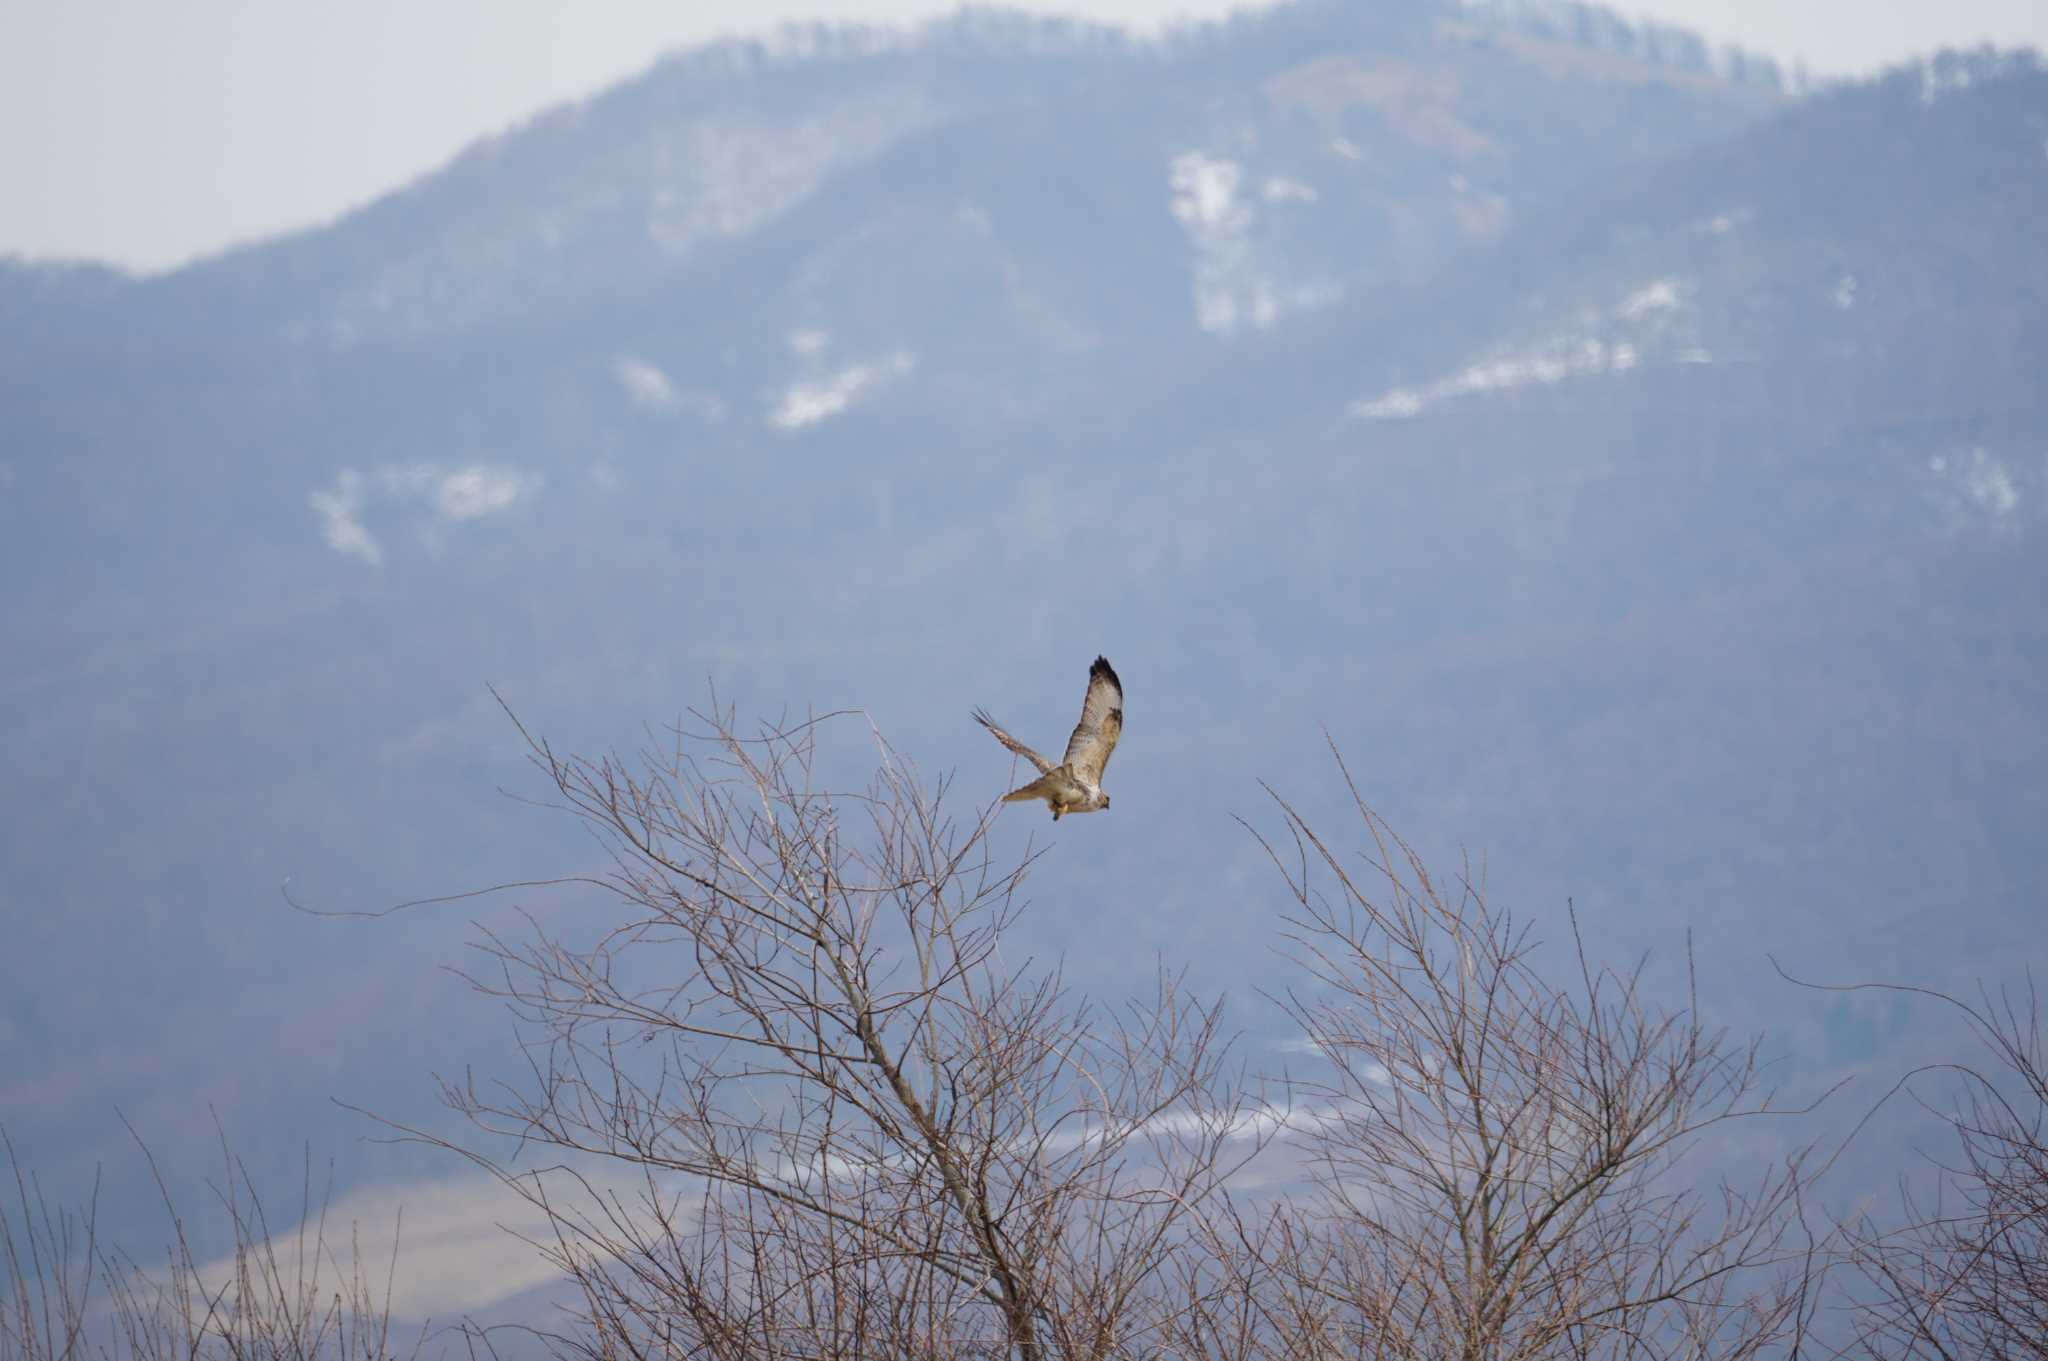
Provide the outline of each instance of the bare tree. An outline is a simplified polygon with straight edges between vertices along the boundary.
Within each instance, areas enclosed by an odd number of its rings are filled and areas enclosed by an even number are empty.
[[[1931,1189],[1916,1192],[1910,1179],[1900,1179],[1900,1219],[1886,1225],[1861,1215],[1844,1226],[1846,1258],[1860,1277],[1861,1352],[1873,1358],[2048,1359],[2048,1065],[2037,993],[2030,981],[2022,993],[1982,990],[1975,1005],[1940,991],[1878,983],[1830,991],[1877,990],[1929,998],[1958,1013],[1992,1059],[1986,1065],[1939,1064],[1910,1073],[1900,1086],[1953,1133],[1947,1152],[1930,1155]],[[1919,1088],[1942,1076],[1953,1080],[1938,1091],[1923,1093]]]
[[[482,1127],[562,1157],[550,1173],[470,1151],[548,1213],[555,1239],[543,1245],[581,1290],[583,1327],[553,1339],[557,1347],[597,1357],[1094,1358],[1153,1356],[1184,1301],[1174,1294],[1205,1203],[1259,1140],[1254,1104],[1230,1064],[1217,1013],[1163,972],[1146,998],[1112,1010],[1075,996],[1054,968],[1004,954],[1030,857],[1000,864],[989,846],[989,809],[960,822],[877,735],[878,770],[853,793],[826,786],[819,734],[859,729],[846,714],[741,736],[729,711],[706,714],[634,760],[563,758],[529,735],[533,759],[561,801],[605,846],[604,924],[580,942],[553,935],[532,918],[525,941],[487,933],[474,985],[506,1001],[522,1023],[528,1074],[513,1084],[448,1083],[447,1100]]]
[[[1290,888],[1289,950],[1315,985],[1281,999],[1323,1066],[1293,1117],[1313,1191],[1240,1218],[1203,1279],[1185,1350],[1213,1356],[1448,1358],[1656,1357],[1741,1358],[1793,1342],[1810,1320],[1813,1248],[1798,1211],[1808,1172],[1800,1154],[1772,1162],[1746,1185],[1701,1182],[1703,1142],[1734,1122],[1782,1113],[1764,1084],[1757,1046],[1705,1027],[1690,996],[1674,1007],[1652,996],[1641,966],[1623,973],[1589,962],[1574,920],[1575,972],[1562,986],[1539,972],[1530,930],[1487,902],[1468,874],[1443,885],[1349,786],[1368,844],[1356,862],[1338,854],[1277,794],[1286,836],[1262,841]]]

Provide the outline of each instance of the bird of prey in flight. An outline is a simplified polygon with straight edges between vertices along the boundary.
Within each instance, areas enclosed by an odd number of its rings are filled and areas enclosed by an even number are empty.
[[[1101,780],[1121,734],[1123,717],[1121,684],[1115,672],[1104,656],[1097,656],[1091,667],[1081,716],[1070,737],[1062,763],[1055,766],[1036,751],[1017,741],[979,708],[972,714],[1003,746],[1035,765],[1041,777],[1005,795],[1003,802],[1021,802],[1042,799],[1050,805],[1055,822],[1064,814],[1107,810],[1112,800],[1101,788]]]

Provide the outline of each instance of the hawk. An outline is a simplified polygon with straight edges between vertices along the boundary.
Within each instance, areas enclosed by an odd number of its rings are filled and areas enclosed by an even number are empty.
[[[1000,728],[983,709],[975,709],[972,716],[1005,747],[1029,761],[1041,772],[1040,778],[1005,795],[1003,802],[1021,802],[1042,799],[1050,805],[1055,822],[1065,813],[1082,813],[1109,809],[1111,797],[1101,789],[1101,780],[1121,734],[1123,716],[1121,684],[1115,672],[1104,656],[1097,656],[1091,667],[1081,717],[1070,737],[1062,763],[1056,766]]]

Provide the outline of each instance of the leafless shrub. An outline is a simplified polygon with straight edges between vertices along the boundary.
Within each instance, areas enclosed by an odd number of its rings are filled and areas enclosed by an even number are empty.
[[[1983,990],[1974,1004],[1934,990],[1874,984],[1834,990],[1878,990],[1927,997],[1958,1013],[1992,1060],[1983,1066],[1944,1064],[1915,1071],[1900,1086],[1953,1132],[1951,1148],[1928,1157],[1932,1188],[1917,1192],[1908,1178],[1899,1181],[1900,1217],[1889,1224],[1861,1215],[1843,1227],[1847,1259],[1859,1276],[1860,1352],[1872,1358],[1981,1358],[1985,1361],[2048,1357],[2048,1061],[2037,994],[2030,981],[2022,994]],[[1919,1089],[1943,1075],[1954,1081],[1929,1094]]]
[[[608,852],[605,925],[574,944],[533,923],[524,943],[487,934],[475,986],[506,1001],[524,1026],[529,1073],[514,1085],[447,1084],[447,1099],[484,1129],[563,1157],[550,1173],[470,1152],[547,1212],[556,1237],[543,1245],[581,1292],[581,1327],[552,1337],[555,1347],[595,1358],[1153,1357],[1185,1300],[1166,1287],[1184,1277],[1204,1204],[1259,1140],[1253,1106],[1230,1064],[1217,1013],[1162,972],[1148,997],[1112,1011],[1074,995],[1055,968],[1004,956],[1029,858],[999,864],[989,846],[989,810],[959,822],[878,737],[879,771],[854,793],[821,786],[819,732],[858,724],[844,715],[742,737],[728,712],[695,715],[704,730],[628,760],[563,758],[529,736],[536,766]]]
[[[87,1316],[94,1271],[98,1264],[96,1229],[97,1187],[83,1212],[52,1211],[45,1191],[24,1172],[10,1137],[0,1125],[0,1143],[13,1176],[14,1195],[0,1216],[0,1262],[5,1268],[0,1299],[0,1361],[71,1361],[85,1354]]]
[[[173,1231],[160,1263],[148,1266],[96,1239],[97,1197],[79,1214],[50,1213],[44,1193],[23,1174],[11,1142],[4,1143],[14,1175],[20,1227],[0,1214],[0,1253],[5,1253],[7,1294],[0,1298],[0,1361],[83,1361],[91,1357],[144,1361],[390,1361],[394,1354],[386,1279],[381,1295],[362,1270],[360,1251],[344,1264],[327,1232],[325,1195],[316,1203],[309,1159],[300,1222],[287,1240],[273,1234],[246,1168],[223,1142],[225,1181],[215,1190],[232,1236],[232,1252],[216,1262],[199,1258],[154,1158],[148,1160]],[[418,1354],[416,1338],[405,1355]]]
[[[1296,1116],[1313,1194],[1238,1217],[1234,1241],[1222,1241],[1184,1350],[1213,1357],[1374,1358],[1748,1357],[1795,1342],[1810,1320],[1814,1254],[1799,1213],[1807,1163],[1797,1155],[1764,1169],[1746,1187],[1725,1181],[1703,1191],[1688,1160],[1718,1126],[1782,1112],[1765,1086],[1757,1047],[1704,1028],[1691,1001],[1674,1008],[1649,995],[1641,968],[1622,973],[1590,963],[1575,927],[1576,975],[1560,986],[1537,970],[1530,930],[1487,902],[1467,875],[1445,886],[1351,789],[1369,844],[1357,862],[1339,855],[1277,794],[1286,836],[1265,843],[1293,896],[1286,940],[1315,987],[1282,999],[1325,1065]]]

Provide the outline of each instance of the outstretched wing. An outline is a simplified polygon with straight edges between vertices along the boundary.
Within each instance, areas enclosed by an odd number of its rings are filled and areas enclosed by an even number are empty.
[[[1119,678],[1105,658],[1098,655],[1091,667],[1082,715],[1070,738],[1064,762],[1071,766],[1079,778],[1092,785],[1099,785],[1120,736],[1123,719],[1123,697]]]
[[[1053,765],[1037,752],[1014,739],[1009,733],[995,723],[984,710],[978,708],[973,711],[974,719],[983,726],[1005,747],[1028,760],[1043,774],[1050,773],[1054,769]]]

